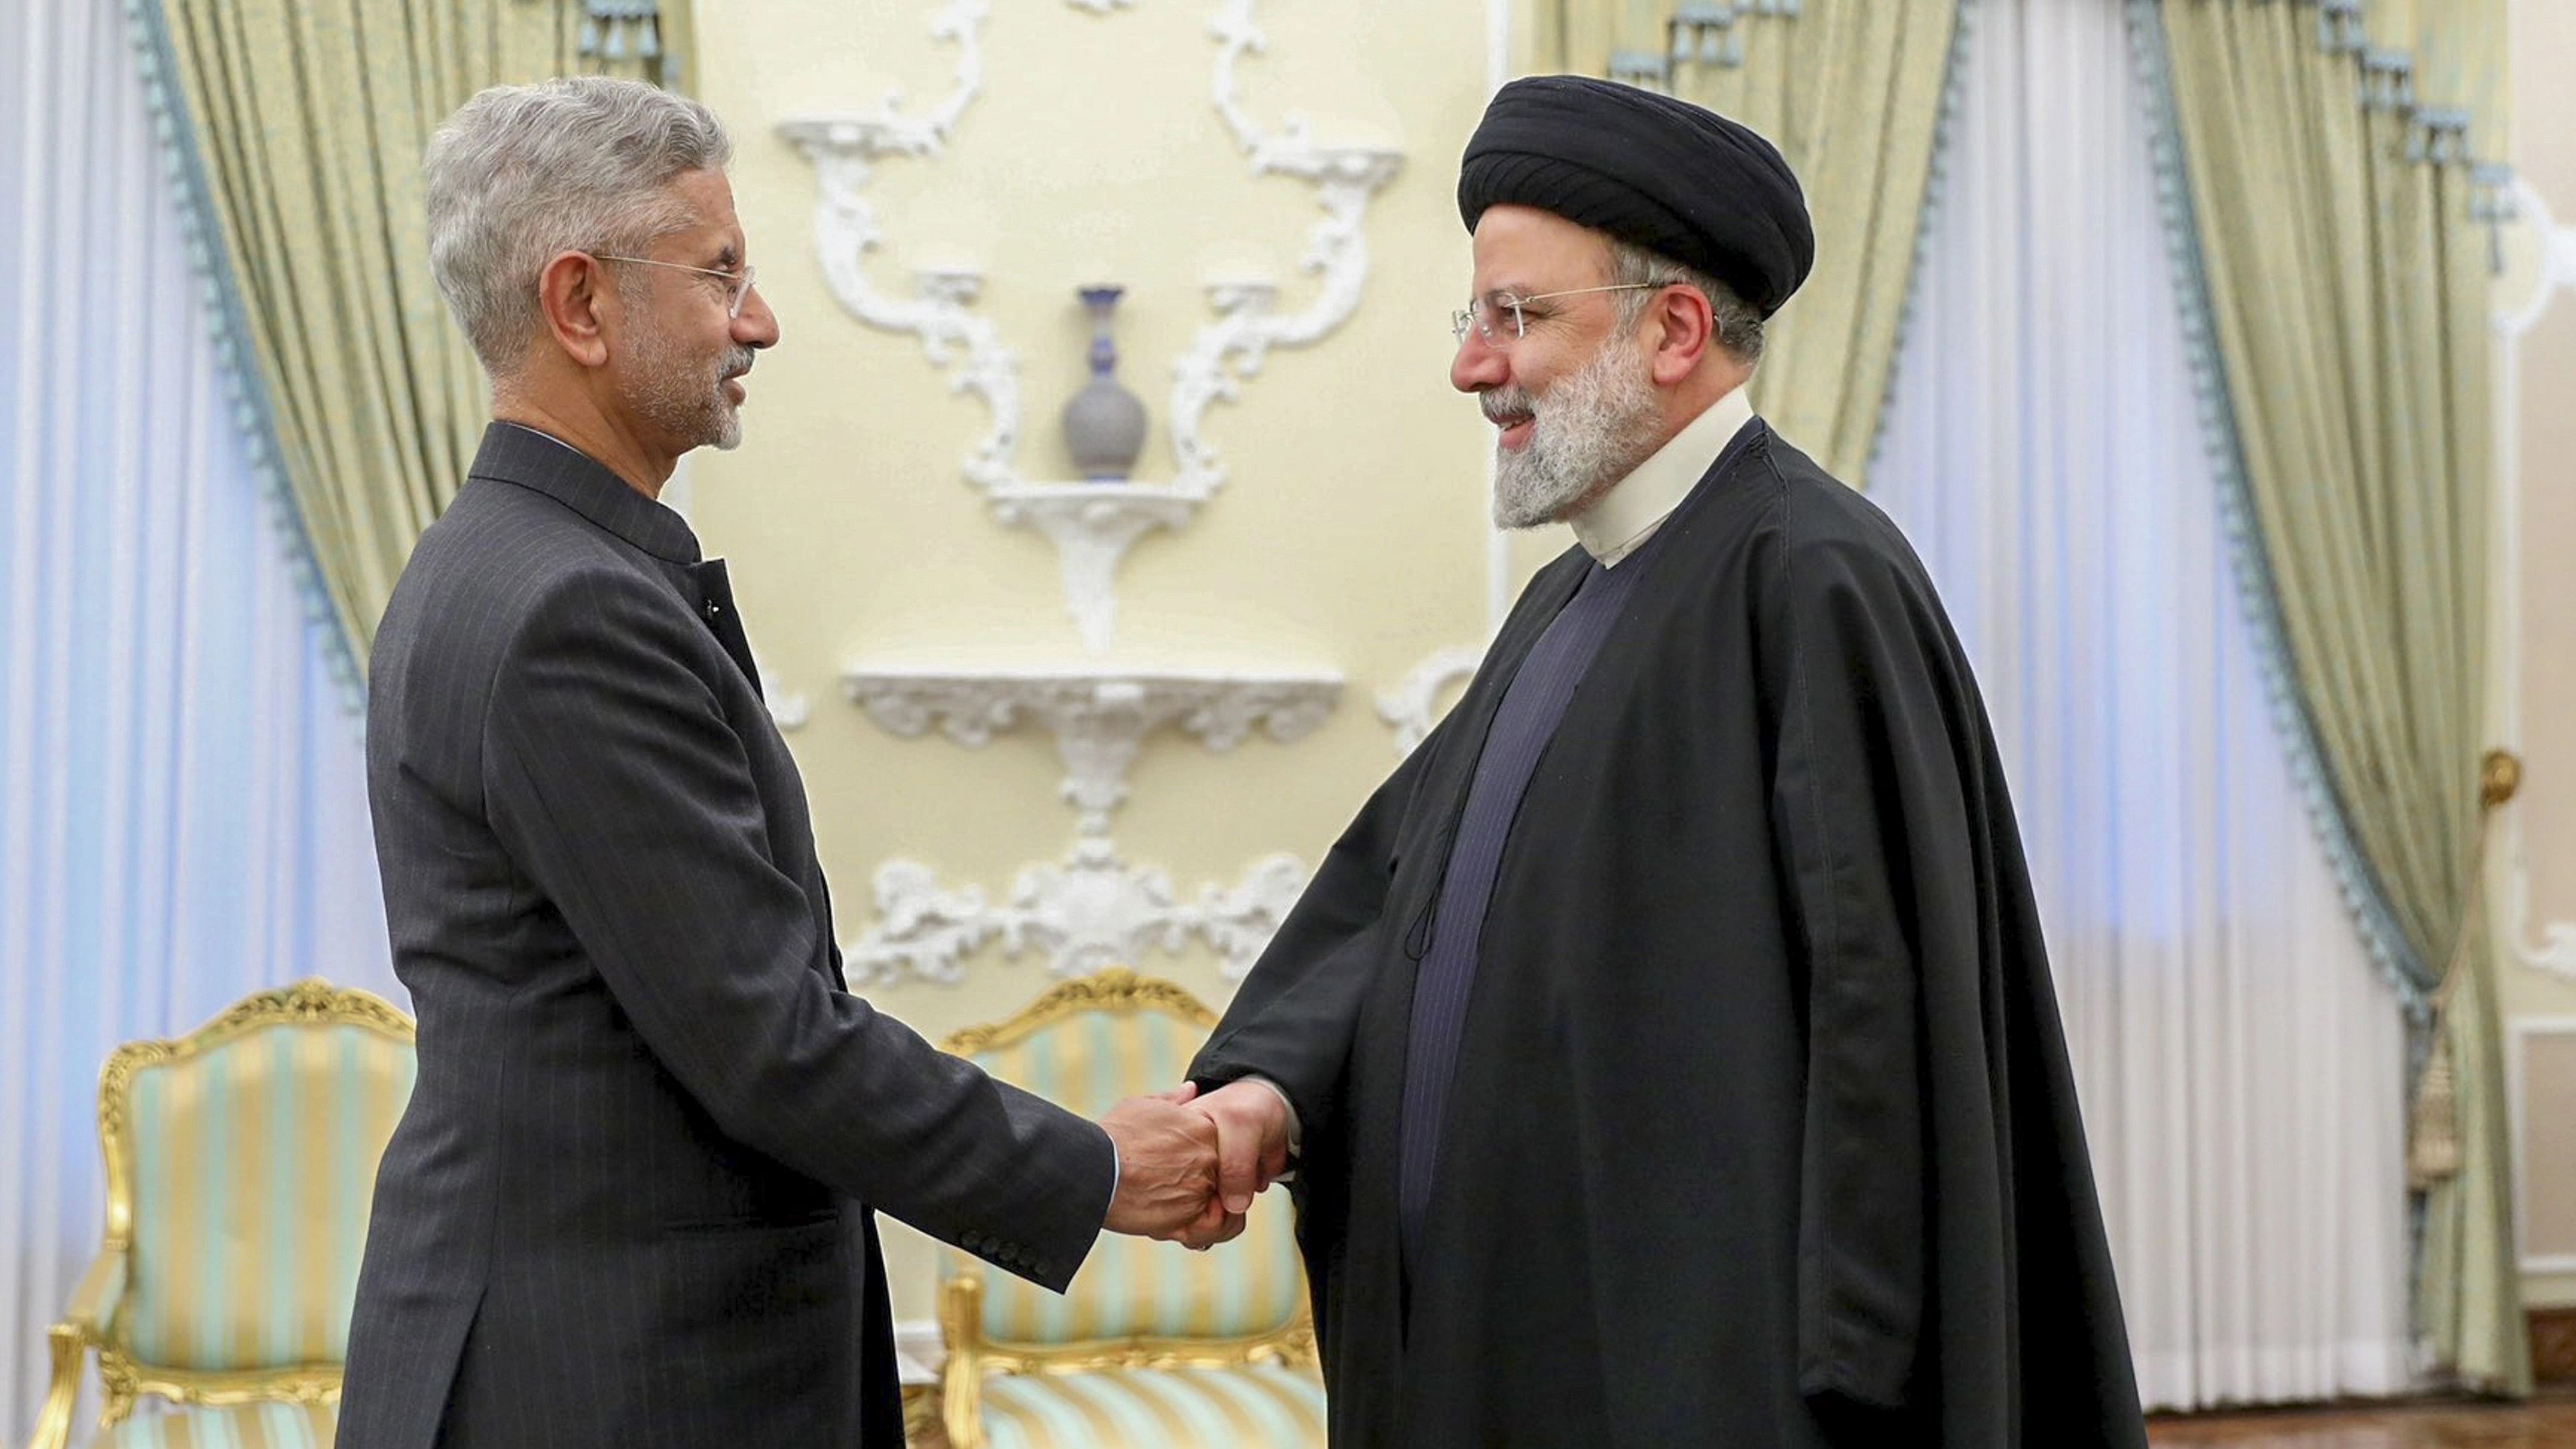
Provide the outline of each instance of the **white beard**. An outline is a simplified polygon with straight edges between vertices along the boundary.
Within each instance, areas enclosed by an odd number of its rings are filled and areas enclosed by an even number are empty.
[[[1555,382],[1537,399],[1517,388],[1486,393],[1482,401],[1488,418],[1528,412],[1535,420],[1530,440],[1521,450],[1498,450],[1493,517],[1498,528],[1522,529],[1565,520],[1601,495],[1654,452],[1661,407],[1641,349],[1631,341],[1613,335],[1580,370]]]
[[[678,347],[667,334],[654,327],[636,335],[636,376],[642,379],[627,401],[631,407],[688,447],[711,446],[719,450],[734,450],[742,440],[742,422],[739,409],[724,392],[725,379],[750,367],[755,353],[749,348],[732,347],[695,366],[680,358]]]

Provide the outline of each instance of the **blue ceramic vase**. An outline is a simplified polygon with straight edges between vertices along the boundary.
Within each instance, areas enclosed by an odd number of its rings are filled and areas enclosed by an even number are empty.
[[[1148,418],[1141,400],[1115,380],[1116,351],[1113,336],[1115,307],[1124,290],[1120,286],[1092,286],[1077,291],[1093,322],[1093,338],[1089,355],[1092,377],[1068,402],[1061,417],[1064,436],[1076,468],[1088,482],[1125,482],[1130,476],[1144,445]]]

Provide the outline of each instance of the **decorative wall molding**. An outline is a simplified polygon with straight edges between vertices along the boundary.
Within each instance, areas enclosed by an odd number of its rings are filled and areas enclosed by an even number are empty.
[[[958,744],[979,748],[1026,717],[1053,733],[1068,772],[1061,795],[1080,812],[1080,835],[1105,839],[1111,815],[1127,796],[1126,775],[1146,737],[1169,725],[1196,737],[1211,751],[1228,752],[1257,727],[1279,743],[1292,743],[1312,732],[1338,703],[1341,676],[1321,673],[1111,672],[1081,669],[963,670],[854,667],[843,675],[844,693],[890,733],[916,738],[934,726]]]
[[[2527,177],[2516,174],[2508,190],[2508,224],[2523,237],[2516,251],[2528,246],[2534,258],[2530,294],[2512,306],[2500,301],[2494,325],[2500,335],[2515,344],[2541,320],[2561,292],[2576,292],[2576,225],[2559,225],[2545,199]]]
[[[2505,1023],[2505,1076],[2512,1165],[2513,1217],[2519,1240],[2515,1245],[2518,1268],[2525,1273],[2576,1273],[2576,1252],[2536,1253],[2528,1246],[2532,1224],[2527,1195],[2530,1151],[2549,1134],[2544,1126],[2539,1136],[2533,1129],[2563,1120],[2552,1104],[2544,1108],[2539,1124],[2530,1119],[2526,1078],[2533,1039],[2547,1037],[2576,1037],[2576,1016],[2521,1016]]]
[[[863,266],[867,254],[884,244],[885,233],[864,192],[879,162],[892,158],[936,160],[984,85],[980,32],[990,15],[989,0],[949,0],[933,18],[932,36],[958,48],[953,90],[939,107],[920,118],[903,115],[899,96],[888,96],[874,113],[792,119],[777,128],[815,167],[819,194],[815,224],[816,248],[833,295],[865,326],[919,337],[927,360],[985,403],[992,424],[963,462],[966,481],[990,496],[998,522],[1041,530],[1059,545],[1069,606],[1090,649],[1107,649],[1115,626],[1114,576],[1128,546],[1153,527],[1180,529],[1226,479],[1218,451],[1203,431],[1208,409],[1218,401],[1234,402],[1273,349],[1311,347],[1339,328],[1357,307],[1370,263],[1363,222],[1368,205],[1401,169],[1402,154],[1390,148],[1319,144],[1299,119],[1270,134],[1254,124],[1242,103],[1235,68],[1243,55],[1267,48],[1250,0],[1219,0],[1209,29],[1217,42],[1211,96],[1222,125],[1258,176],[1281,175],[1313,186],[1324,216],[1311,233],[1301,266],[1320,278],[1315,298],[1303,311],[1281,315],[1277,284],[1263,279],[1217,279],[1204,289],[1214,316],[1175,363],[1166,423],[1179,473],[1167,484],[1129,486],[1122,497],[1100,502],[1098,485],[1026,479],[1017,465],[1021,426],[1020,357],[989,319],[975,313],[983,275],[970,267],[919,272],[909,299],[879,291]],[[1100,16],[1131,7],[1133,0],[1066,0]]]
[[[1067,608],[1089,649],[1106,650],[1113,641],[1117,606],[1114,575],[1129,546],[1157,527],[1177,533],[1186,527],[1201,501],[1162,486],[1087,483],[1070,485],[1006,484],[990,490],[997,520],[1009,525],[1035,528],[1057,543]]]
[[[964,978],[964,958],[997,938],[1012,960],[1031,950],[1044,955],[1050,972],[1066,977],[1138,962],[1150,947],[1176,954],[1198,936],[1222,958],[1221,971],[1233,981],[1247,973],[1305,887],[1308,872],[1296,857],[1278,853],[1254,862],[1235,886],[1204,885],[1195,903],[1180,903],[1167,871],[1125,862],[1106,838],[1082,838],[1061,863],[1023,867],[1007,904],[993,905],[979,885],[948,889],[928,866],[900,859],[881,866],[873,882],[878,919],[843,955],[853,989],[911,978],[952,985]]]
[[[776,728],[783,734],[797,731],[810,721],[810,704],[803,693],[783,694],[778,692],[779,685],[778,676],[770,670],[756,646],[752,650],[753,671],[761,683],[767,710]]]
[[[1380,719],[1395,730],[1395,749],[1399,758],[1407,757],[1435,727],[1440,716],[1439,700],[1450,684],[1472,678],[1480,664],[1484,650],[1477,646],[1451,646],[1436,651],[1414,666],[1397,686],[1378,695],[1376,705]]]
[[[2576,982],[2576,923],[2561,921],[2546,922],[2537,926],[2538,943],[2534,945],[2528,871],[2517,822],[2511,854],[2509,896],[2513,926],[2511,942],[2514,955],[2524,966]]]
[[[2510,287],[2499,286],[2493,324],[2501,348],[2496,380],[2494,456],[2497,460],[2499,567],[2506,703],[2502,711],[2506,747],[2521,753],[2523,721],[2521,681],[2526,669],[2523,622],[2521,431],[2522,354],[2526,337],[2563,295],[2576,294],[2576,225],[2559,224],[2546,200],[2526,177],[2516,175],[2507,192],[2498,236],[2499,254],[2515,258],[2506,279],[2531,278],[2527,295],[2513,298]],[[2534,927],[2522,811],[2512,808],[2503,824],[2507,937],[2514,956],[2525,967],[2576,982],[2576,922],[2552,921]]]
[[[928,866],[902,858],[884,863],[874,878],[876,920],[843,953],[853,983],[887,983],[911,978],[952,985],[963,977],[964,958],[997,939],[1010,959],[1036,950],[1056,974],[1071,975],[1134,962],[1151,946],[1178,953],[1195,936],[1219,955],[1229,979],[1247,972],[1307,883],[1306,868],[1293,855],[1264,856],[1232,886],[1205,885],[1185,904],[1166,870],[1126,862],[1109,837],[1110,817],[1127,796],[1126,774],[1148,736],[1175,727],[1216,752],[1230,751],[1257,729],[1283,745],[1304,738],[1338,703],[1343,681],[1332,674],[1047,669],[971,670],[854,667],[844,674],[844,692],[886,730],[907,738],[935,729],[960,745],[978,749],[1027,720],[1052,732],[1067,770],[1061,796],[1078,811],[1077,837],[1064,860],[1022,868],[1006,902],[997,904],[977,885],[949,886]]]

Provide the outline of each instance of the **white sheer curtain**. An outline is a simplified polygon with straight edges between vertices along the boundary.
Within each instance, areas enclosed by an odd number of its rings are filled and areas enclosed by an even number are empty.
[[[358,729],[327,674],[233,422],[118,0],[0,0],[0,1402],[0,1444],[24,1441],[46,1385],[44,1334],[100,1238],[104,1192],[94,1124],[97,1071],[116,1042],[188,1029],[255,988],[314,974],[403,998],[391,978],[364,800]]]
[[[1979,0],[1943,197],[1931,229],[1872,495],[1905,526],[1937,579],[1979,673],[2005,754],[2042,904],[2142,1387],[2151,1405],[2176,1407],[2394,1392],[2407,1384],[2401,1020],[2394,992],[2375,974],[2304,814],[2272,726],[2225,546],[2159,217],[2144,108],[2117,4]]]

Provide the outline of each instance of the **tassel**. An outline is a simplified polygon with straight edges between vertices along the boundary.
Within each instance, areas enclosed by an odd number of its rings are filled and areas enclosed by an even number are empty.
[[[2434,1034],[2425,1068],[2419,1079],[2410,1111],[2407,1170],[2410,1190],[2421,1193],[2458,1174],[2462,1160],[2456,1078],[2445,1027],[2447,1012],[2437,1012],[2431,1028]]]
[[[2476,924],[2485,907],[2485,864],[2493,814],[2512,799],[2520,782],[2521,762],[2512,752],[2499,748],[2486,751],[2480,760],[2478,820],[2465,878],[2470,883],[2451,952],[2430,1002],[2429,1048],[2409,1106],[2407,1165],[2409,1188],[2420,1193],[2461,1173],[2464,1157],[2457,1070],[2448,1035],[2449,1012],[2464,979],[2474,971],[2469,956],[2476,938]],[[2481,167],[2478,173],[2511,175],[2505,167]],[[2473,188],[2483,182],[2473,174]]]

